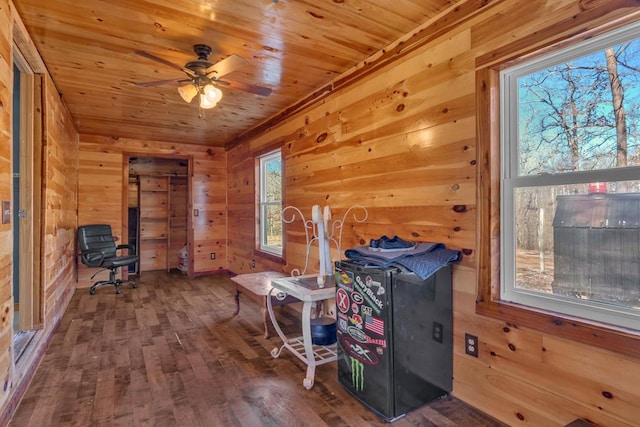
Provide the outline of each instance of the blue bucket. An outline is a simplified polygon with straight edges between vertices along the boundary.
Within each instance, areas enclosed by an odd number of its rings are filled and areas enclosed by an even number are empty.
[[[311,331],[312,343],[315,345],[329,345],[334,344],[337,340],[337,332],[335,319],[328,317],[317,318],[311,319]]]

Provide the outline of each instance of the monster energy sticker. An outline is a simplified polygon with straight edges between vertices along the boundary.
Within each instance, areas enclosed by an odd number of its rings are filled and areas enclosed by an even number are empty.
[[[352,384],[356,392],[357,391],[362,391],[364,387],[364,364],[354,357],[350,357],[351,365],[351,374]]]

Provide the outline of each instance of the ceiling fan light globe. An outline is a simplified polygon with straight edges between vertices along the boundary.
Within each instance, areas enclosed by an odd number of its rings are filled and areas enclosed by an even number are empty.
[[[214,104],[214,105],[218,103],[222,98],[222,91],[218,88],[212,84],[207,84],[204,88],[204,93],[210,102]]]
[[[200,108],[205,109],[210,109],[216,106],[216,103],[210,101],[206,94],[202,93],[201,95],[200,93]]]
[[[188,84],[183,86],[178,87],[178,91],[180,95],[185,102],[190,103],[193,99],[198,93],[198,89],[192,84]]]

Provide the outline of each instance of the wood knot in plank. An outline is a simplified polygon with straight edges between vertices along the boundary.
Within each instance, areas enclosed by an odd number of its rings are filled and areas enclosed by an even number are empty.
[[[324,132],[318,136],[316,140],[316,142],[320,143],[326,140],[327,136],[328,136],[327,132]]]

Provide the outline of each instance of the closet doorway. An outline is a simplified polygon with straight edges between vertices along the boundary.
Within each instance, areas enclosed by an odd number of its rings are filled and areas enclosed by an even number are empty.
[[[128,154],[128,182],[127,195],[128,219],[127,223],[129,244],[135,244],[140,258],[140,263],[129,269],[129,274],[139,274],[146,271],[167,270],[179,270],[192,276],[192,263],[183,261],[190,259],[192,235],[192,227],[189,213],[191,209],[191,158],[160,157]]]

